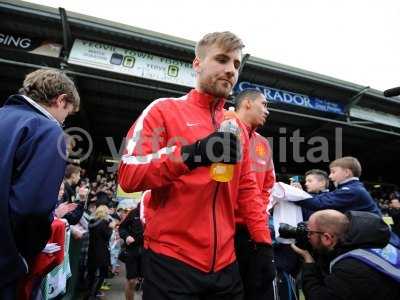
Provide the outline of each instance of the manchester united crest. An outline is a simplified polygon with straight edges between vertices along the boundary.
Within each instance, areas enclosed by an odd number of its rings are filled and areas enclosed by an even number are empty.
[[[263,144],[260,144],[256,145],[256,153],[260,158],[264,158],[266,156],[267,152],[267,151],[264,145]]]

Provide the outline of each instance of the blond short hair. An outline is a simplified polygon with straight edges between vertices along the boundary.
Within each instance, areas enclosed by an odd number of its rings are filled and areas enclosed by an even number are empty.
[[[228,52],[236,50],[241,50],[245,47],[241,39],[231,32],[227,31],[222,32],[217,32],[209,33],[204,36],[200,39],[196,45],[195,49],[195,53],[196,57],[204,58],[206,52],[206,48],[213,45],[217,45]]]
[[[109,210],[107,206],[105,205],[101,205],[97,207],[95,213],[95,219],[107,219],[108,217]]]
[[[337,159],[330,163],[330,168],[335,167],[340,167],[344,169],[348,169],[352,171],[353,176],[358,177],[362,176],[361,175],[362,170],[361,165],[358,159],[354,157],[348,156]]]
[[[26,75],[23,85],[19,92],[22,94],[27,96],[33,100],[46,106],[51,106],[52,102],[54,98],[63,94],[67,94],[66,102],[71,103],[73,106],[75,112],[79,110],[80,98],[74,83],[66,74],[60,71],[51,69],[40,69]]]

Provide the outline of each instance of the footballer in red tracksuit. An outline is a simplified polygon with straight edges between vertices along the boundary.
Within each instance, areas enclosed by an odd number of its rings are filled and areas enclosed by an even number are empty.
[[[237,260],[239,265],[239,269],[244,287],[244,300],[266,299],[264,300],[274,299],[273,285],[272,283],[275,276],[275,271],[272,246],[269,249],[268,255],[270,263],[263,273],[263,277],[258,277],[257,266],[258,262],[255,253],[256,251],[254,241],[252,240],[245,222],[240,211],[236,211],[236,224],[235,245]],[[270,146],[268,140],[247,126],[246,127],[249,133],[250,141],[250,156],[252,164],[252,168],[255,172],[257,184],[263,196],[263,211],[267,212],[270,196],[275,180],[275,175]],[[268,212],[265,221],[265,226],[268,227],[269,217]],[[267,244],[272,244],[270,239]]]
[[[145,262],[143,294],[143,300],[185,299],[221,299],[237,300],[242,299],[243,289],[234,250],[235,210],[240,211],[253,239],[257,244],[260,276],[264,268],[264,254],[270,238],[265,222],[266,218],[261,194],[256,182],[249,158],[249,135],[218,131],[224,116],[224,103],[237,81],[242,63],[242,41],[232,32],[213,32],[202,37],[196,45],[193,66],[195,77],[195,88],[183,97],[158,99],[150,104],[143,112],[128,133],[126,151],[122,157],[119,172],[119,183],[126,192],[151,190],[151,203],[153,211],[150,219],[146,221],[145,238]],[[230,182],[215,182],[210,175],[210,165],[222,162],[234,166],[234,176]]]
[[[245,125],[249,135],[249,152],[252,168],[255,173],[256,179],[257,184],[262,194],[263,206],[263,210],[266,211],[268,206],[272,190],[273,187],[276,181],[275,172],[272,156],[272,152],[268,140],[262,136],[253,129]],[[237,211],[236,222],[239,224],[245,224],[243,217],[241,215],[240,211]],[[268,242],[271,243],[271,240]]]
[[[217,130],[223,118],[224,98],[220,99],[214,107],[210,105],[215,97],[194,89],[190,93],[180,98],[163,98],[152,102],[144,111],[128,132],[126,151],[122,158],[119,170],[119,185],[127,192],[151,190],[152,207],[156,207],[150,220],[146,221],[145,240],[145,247],[153,253],[171,258],[204,274],[218,272],[235,263],[234,239],[235,227],[235,207],[240,212],[253,240],[259,243],[270,244],[271,240],[266,224],[265,204],[252,169],[249,153],[249,137],[242,133],[241,139],[243,152],[241,161],[234,166],[234,178],[229,183],[220,183],[210,179],[210,167],[200,167],[190,170],[181,157],[181,146],[191,144]]]
[[[263,126],[268,116],[267,101],[264,95],[259,90],[244,90],[235,96],[236,115],[246,129],[246,133],[249,137],[250,141],[250,152],[251,168],[255,172],[257,183],[259,190],[262,194],[263,204],[262,210],[266,213],[270,196],[275,180],[275,175],[271,149],[268,140],[255,131],[259,127]],[[269,264],[264,264],[265,269],[262,277],[259,277],[257,255],[257,247],[249,233],[248,227],[242,215],[241,211],[236,211],[236,223],[235,246],[237,259],[242,280],[244,287],[244,300],[274,299],[273,286],[272,282],[275,276],[275,270],[271,240],[268,241],[269,247],[265,249],[264,256],[268,258]],[[265,222],[265,226],[268,227],[269,220],[268,213]]]

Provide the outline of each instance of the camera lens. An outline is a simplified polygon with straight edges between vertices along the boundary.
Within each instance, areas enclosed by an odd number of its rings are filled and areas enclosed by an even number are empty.
[[[279,229],[279,233],[280,237],[290,239],[296,239],[297,235],[297,228],[288,224],[284,223],[280,223]]]

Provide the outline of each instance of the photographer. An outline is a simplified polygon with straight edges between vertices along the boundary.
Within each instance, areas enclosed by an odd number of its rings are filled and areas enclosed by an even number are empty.
[[[395,281],[400,279],[398,266],[390,264],[389,268],[384,267],[383,259],[366,249],[373,248],[383,248],[388,244],[390,236],[390,230],[381,218],[371,213],[351,211],[345,215],[335,210],[323,210],[315,213],[311,216],[307,225],[306,231],[310,245],[314,251],[330,261],[330,271],[326,275],[318,267],[309,251],[301,249],[292,243],[292,247],[295,252],[302,256],[304,260],[303,273],[303,290],[307,300],[322,299],[328,300],[333,299],[383,299],[388,300],[400,299],[399,283]],[[379,262],[378,267],[365,257],[349,256],[357,252],[351,250],[356,250],[374,257],[374,260]],[[394,279],[395,274],[388,274],[391,269],[398,277]],[[398,256],[399,251],[392,247],[396,251]]]

